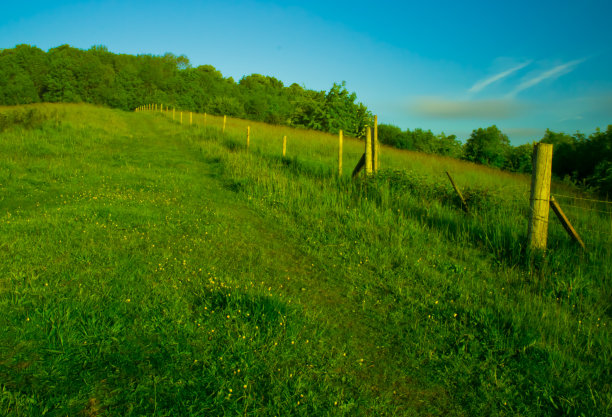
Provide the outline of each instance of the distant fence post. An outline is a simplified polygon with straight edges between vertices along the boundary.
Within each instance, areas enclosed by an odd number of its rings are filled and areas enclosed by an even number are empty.
[[[192,112],[190,112],[190,120],[189,118],[190,121],[189,122],[191,127],[192,123]]]
[[[206,127],[206,124],[207,114],[205,111],[204,116],[204,127]]]
[[[365,157],[365,170],[366,176],[370,176],[372,173],[372,140],[371,129],[368,125],[366,134]]]
[[[374,133],[373,154],[373,160],[374,170],[375,174],[378,171],[379,167],[379,153],[378,132],[378,120],[376,114],[374,117]]]
[[[225,131],[226,123],[226,115],[224,115],[223,118],[223,124],[222,133],[226,132]]]
[[[339,129],[339,144],[338,163],[338,174],[340,178],[342,175],[342,170],[343,142],[343,131]]]
[[[283,138],[282,155],[283,158],[285,158],[286,154],[286,148],[287,138],[286,134]]]
[[[553,148],[552,144],[539,143],[535,145],[532,160],[533,169],[532,176],[530,202],[530,213],[528,231],[528,246],[533,250],[546,250],[547,242],[550,195],[551,175]]]
[[[448,171],[446,171],[446,173],[450,181],[453,188],[458,195],[461,201],[463,209],[466,213],[470,211],[469,210],[466,202],[462,194]]]
[[[183,123],[183,119],[182,110],[180,113],[180,123],[182,124]]]
[[[250,142],[250,126],[247,126],[247,132],[246,141],[246,145],[247,151],[249,150]]]
[[[175,119],[175,107],[173,107],[172,118],[173,122]]]

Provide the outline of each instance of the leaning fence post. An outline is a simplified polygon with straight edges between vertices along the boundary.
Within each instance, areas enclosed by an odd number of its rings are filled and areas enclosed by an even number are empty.
[[[546,250],[548,229],[549,206],[550,196],[551,174],[553,148],[552,144],[539,143],[535,145],[532,160],[533,169],[532,176],[530,202],[530,213],[528,231],[528,246],[533,250]]]
[[[550,196],[550,206],[553,210],[553,211],[557,216],[562,225],[573,240],[577,242],[581,246],[583,250],[587,250],[584,243],[577,232],[573,227],[567,217],[564,213],[560,206],[554,198],[553,196]]]
[[[462,203],[463,210],[467,213],[469,210],[466,202],[462,194],[448,171],[446,171],[446,173],[450,181],[453,188],[458,195]]]
[[[371,129],[368,125],[366,134],[365,157],[365,170],[366,176],[368,176],[372,174],[372,140]]]

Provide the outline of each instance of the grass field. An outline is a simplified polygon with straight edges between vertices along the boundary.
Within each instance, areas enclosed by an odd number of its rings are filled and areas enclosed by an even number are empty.
[[[529,178],[444,158],[383,148],[379,176],[351,181],[350,172],[363,151],[363,141],[345,139],[344,176],[337,179],[337,136],[231,119],[222,135],[220,117],[194,115],[194,126],[183,113],[183,126],[168,113],[129,113],[86,105],[38,105],[0,110],[0,416],[125,416],[304,415],[603,416],[612,414],[610,320],[612,300],[612,217],[606,204],[573,199],[567,213],[589,248],[584,254],[551,216],[548,254],[532,262],[526,248]],[[463,213],[443,171],[450,171],[467,198],[471,213]],[[553,184],[553,194],[586,197],[561,184]],[[287,158],[281,158],[282,136],[288,135]],[[246,150],[246,126],[251,126],[251,146]]]

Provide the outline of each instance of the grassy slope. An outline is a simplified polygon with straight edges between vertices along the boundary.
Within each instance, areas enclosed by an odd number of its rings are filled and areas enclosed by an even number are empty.
[[[526,227],[524,203],[529,180],[449,160],[384,150],[382,167],[409,169],[410,175],[388,171],[372,182],[333,181],[336,137],[252,123],[251,150],[244,152],[245,121],[229,120],[226,136],[219,133],[220,119],[208,116],[205,130],[201,114],[196,116],[199,128],[176,125],[167,115],[129,114],[90,106],[38,106],[50,119],[32,122],[34,128],[9,128],[0,140],[0,261],[4,267],[0,281],[0,385],[0,413],[10,415],[71,414],[102,415],[345,415],[366,414],[435,415],[603,415],[610,411],[609,362],[610,243],[608,234],[593,235],[588,256],[580,255],[555,223],[551,225],[550,256],[535,272],[521,247]],[[440,176],[450,168],[478,214],[465,218]],[[610,226],[606,217],[584,216],[576,223],[600,230]],[[345,168],[360,156],[362,143],[346,141]],[[278,157],[282,135],[289,134],[288,159]]]

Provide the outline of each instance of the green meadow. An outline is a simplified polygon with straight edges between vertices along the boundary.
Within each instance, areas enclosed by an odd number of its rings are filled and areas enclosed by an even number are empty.
[[[338,178],[338,138],[334,135],[229,118],[222,133],[223,117],[184,114],[152,112],[126,112],[88,105],[44,104],[0,109],[0,416],[349,416],[372,415],[423,416],[604,416],[612,414],[610,321],[612,301],[612,208],[559,182],[551,190],[586,243],[586,252],[572,242],[551,211],[547,255],[531,255],[526,247],[530,178],[452,159],[383,147],[377,176],[349,178],[365,147],[360,139],[344,138],[343,175]],[[465,196],[471,211],[464,213],[444,171],[449,171]],[[282,156],[282,138],[287,135],[287,154]],[[250,145],[246,147],[246,126],[250,126]]]

